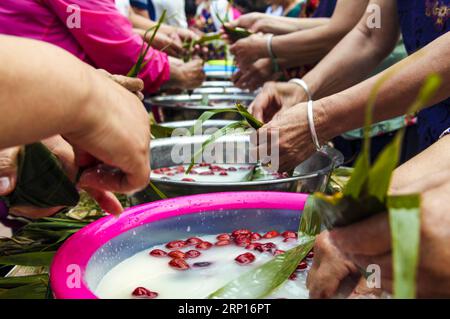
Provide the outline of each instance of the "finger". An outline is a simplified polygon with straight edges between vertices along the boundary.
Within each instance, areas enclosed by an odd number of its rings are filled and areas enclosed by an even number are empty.
[[[114,81],[122,86],[128,90],[132,92],[141,91],[144,89],[144,83],[141,79],[137,78],[132,78],[120,75],[113,75],[112,77]]]
[[[79,181],[79,186],[82,188],[90,188],[118,193],[132,193],[142,189],[147,185],[149,178],[149,174],[145,175],[140,173],[134,173],[134,172],[127,174],[120,170],[115,168],[108,167],[104,165],[98,165],[98,167],[86,169],[82,174]]]
[[[20,151],[20,147],[14,147],[10,148],[4,149],[0,151],[0,195],[5,196],[13,192],[16,186],[17,176],[17,165],[18,155]]]
[[[344,253],[348,255],[354,255],[358,254],[362,255],[371,256],[381,255],[389,251],[391,246],[389,222],[388,221],[387,214],[378,214],[360,222],[346,227],[334,229],[330,233],[331,238],[336,246]]]
[[[331,263],[321,263],[317,270],[311,274],[308,275],[308,277],[315,276],[308,279],[309,283],[309,294],[310,298],[315,299],[322,299],[329,298],[333,297],[336,293],[342,280],[346,278],[350,273],[336,273]]]
[[[114,194],[110,192],[104,191],[99,190],[91,188],[85,188],[85,189],[104,211],[112,215],[117,216],[119,215],[123,212],[123,208],[120,202]]]
[[[59,160],[65,172],[66,172],[70,179],[74,180],[78,172],[78,168],[75,163],[75,155],[74,151],[72,147],[68,142],[58,135],[44,140],[42,142]]]
[[[369,287],[367,279],[365,277],[361,277],[357,284],[347,298],[350,299],[356,299],[372,297],[379,297],[382,293],[383,291],[379,288],[373,288]]]

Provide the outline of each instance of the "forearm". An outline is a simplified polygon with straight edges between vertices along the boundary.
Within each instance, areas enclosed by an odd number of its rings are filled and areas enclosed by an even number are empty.
[[[140,29],[147,30],[151,28],[157,24],[153,21],[148,18],[147,18],[142,15],[138,14],[134,11],[136,9],[132,9],[134,10],[131,10],[129,18],[134,28]]]
[[[273,41],[273,49],[276,56],[287,60],[289,62],[283,67],[291,67],[317,63],[331,51],[339,41],[353,29],[364,14],[368,0],[347,0],[343,1],[338,1],[335,11],[327,23],[321,26],[314,28],[300,31],[287,35],[275,37]],[[307,23],[306,21],[316,19],[299,19],[298,26]]]
[[[429,75],[434,73],[440,75],[444,79],[436,94],[428,101],[426,108],[448,98],[450,94],[450,81],[444,80],[450,78],[450,62],[448,58],[450,54],[450,33],[447,33],[431,43],[421,50],[381,73],[365,81],[342,92],[317,101],[318,105],[326,116],[325,126],[323,130],[324,139],[329,139],[350,130],[364,126],[364,117],[369,98],[374,86],[381,77],[391,74],[379,90],[374,110],[374,123],[405,114],[416,98],[418,93]]]
[[[0,106],[1,120],[0,148],[24,144],[43,139],[50,136],[67,132],[72,126],[82,110],[80,107],[86,104],[93,93],[91,88],[94,69],[76,59],[63,50],[41,42],[5,36],[0,36]]]
[[[450,136],[446,136],[407,162],[396,169],[393,176],[390,188],[392,193],[398,193],[408,191],[410,187],[419,188],[413,192],[428,190],[448,181],[449,181],[450,175]]]
[[[259,22],[262,26],[259,32],[270,33],[277,35],[283,35],[291,33],[302,30],[310,29],[322,26],[328,24],[331,18],[294,18],[282,17],[270,16],[266,16],[260,19],[264,20]]]

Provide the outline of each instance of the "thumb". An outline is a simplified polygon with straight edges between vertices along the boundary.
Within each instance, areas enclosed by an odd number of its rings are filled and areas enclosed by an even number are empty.
[[[0,150],[0,195],[3,196],[10,194],[15,189],[17,177],[17,160],[20,149],[19,147],[14,147]]]

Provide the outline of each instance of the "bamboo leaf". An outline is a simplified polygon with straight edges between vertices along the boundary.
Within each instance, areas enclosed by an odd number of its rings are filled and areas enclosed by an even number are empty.
[[[149,185],[158,196],[162,199],[167,199],[168,197],[154,185],[152,181],[151,182],[150,180]]]
[[[302,259],[307,255],[314,245],[314,238],[306,235],[299,239],[302,241],[300,245],[278,256],[261,266],[246,273],[209,295],[208,299],[254,299],[263,298],[269,295],[284,283],[295,270]]]
[[[247,121],[254,129],[258,129],[262,127],[265,124],[260,121],[256,119],[253,115],[249,113],[246,107],[239,103],[238,104],[237,102],[236,107],[241,116],[243,116]]]
[[[10,265],[33,266],[49,266],[54,256],[55,252],[34,252],[30,253],[26,253],[8,256],[0,256],[0,265]]]
[[[166,127],[161,125],[155,124],[151,124],[151,135],[155,138],[157,139],[162,138],[169,138],[172,136],[173,132],[175,129],[174,128]]]
[[[0,299],[45,299],[47,291],[47,283],[42,282],[40,283],[35,283],[28,285],[18,287],[0,292]]]
[[[156,25],[150,28],[145,32],[144,37],[139,56],[136,63],[127,74],[128,77],[137,77],[143,67],[150,61],[152,57],[151,57],[146,61],[144,61],[156,36],[156,35],[165,19],[166,15],[166,10],[164,10],[161,16]],[[147,44],[146,40],[147,34],[152,31],[153,31],[152,35]]]
[[[38,283],[42,283],[48,281],[48,275],[44,274],[42,275],[21,276],[13,277],[0,277],[0,288],[4,288],[9,289],[14,288],[20,286],[28,285]]]
[[[301,218],[299,229],[299,234],[305,234],[310,236],[314,236],[320,233],[321,229],[321,225],[322,223],[320,215],[318,211],[317,199],[313,196],[309,196],[305,205]]]
[[[190,129],[190,132],[192,136],[195,132],[196,128],[201,128],[204,123],[216,115],[222,113],[238,113],[238,110],[233,108],[228,108],[224,109],[219,109],[208,111],[203,112]]]
[[[10,206],[32,206],[41,208],[64,207],[75,206],[78,202],[80,197],[78,191],[75,186],[64,172],[57,158],[41,143],[35,143],[26,146],[20,153],[19,158],[18,178],[17,185],[14,191],[7,199]]]
[[[195,160],[201,155],[206,147],[214,142],[221,137],[225,136],[231,132],[241,128],[244,129],[248,128],[248,123],[244,121],[239,121],[241,122],[234,122],[220,129],[213,134],[204,142],[199,150],[192,156],[190,165],[186,171],[186,174],[189,174],[195,164]]]
[[[392,240],[393,267],[394,279],[394,296],[397,298],[414,298],[416,295],[416,289],[417,269],[419,261],[420,233],[420,199],[419,195],[409,195],[405,196],[393,196],[388,198],[389,218]]]

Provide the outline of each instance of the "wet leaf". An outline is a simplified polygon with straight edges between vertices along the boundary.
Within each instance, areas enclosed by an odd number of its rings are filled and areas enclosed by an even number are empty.
[[[33,266],[49,266],[54,256],[55,252],[34,252],[30,253],[26,253],[9,256],[0,256],[0,265],[10,265]]]

